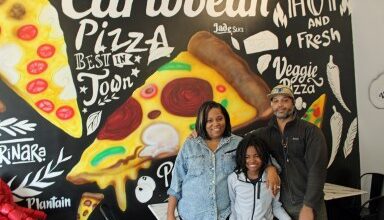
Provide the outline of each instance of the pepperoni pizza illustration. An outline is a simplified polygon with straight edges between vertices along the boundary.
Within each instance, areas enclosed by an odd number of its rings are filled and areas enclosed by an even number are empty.
[[[82,197],[81,197],[77,212],[77,220],[87,220],[90,216],[94,210],[98,205],[104,198],[104,195],[100,193],[83,192]]]
[[[12,0],[0,1],[0,49],[0,78],[35,110],[42,116],[55,125],[73,137],[80,137],[82,134],[82,123],[77,101],[77,96],[68,62],[65,43],[62,31],[59,24],[58,15],[56,9],[46,0],[22,1]]]
[[[138,179],[138,170],[150,167],[152,160],[176,155],[183,142],[195,127],[195,123],[197,111],[201,104],[208,100],[213,100],[222,104],[229,112],[233,129],[242,128],[257,120],[269,118],[272,114],[267,96],[270,90],[264,81],[251,71],[245,62],[236,55],[232,51],[226,43],[207,32],[197,32],[189,42],[188,51],[182,52],[172,60],[162,66],[146,80],[145,84],[135,90],[130,98],[110,115],[99,132],[96,139],[83,153],[80,160],[67,175],[67,179],[75,184],[82,184],[96,182],[100,188],[104,189],[110,185],[114,186],[118,204],[121,210],[127,210],[125,185],[127,180],[133,180]],[[203,48],[208,48],[208,54],[212,57],[205,57],[207,52]],[[215,67],[216,62],[225,67]]]

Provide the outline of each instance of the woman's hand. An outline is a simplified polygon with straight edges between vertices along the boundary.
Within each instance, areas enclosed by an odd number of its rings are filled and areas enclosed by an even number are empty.
[[[6,111],[6,107],[4,103],[0,100],[0,113],[2,113]]]
[[[177,200],[175,196],[169,196],[168,201],[167,216],[167,220],[176,220],[175,213],[174,215],[177,204]]]
[[[267,187],[271,189],[273,195],[276,196],[277,194],[280,190],[281,181],[276,168],[272,165],[268,165],[266,169],[267,177],[267,183],[266,181]]]
[[[176,217],[173,215],[167,215],[167,220],[176,220]]]

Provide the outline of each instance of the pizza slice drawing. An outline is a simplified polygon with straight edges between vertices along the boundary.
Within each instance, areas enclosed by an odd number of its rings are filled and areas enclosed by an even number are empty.
[[[323,120],[324,113],[326,100],[326,95],[325,93],[321,95],[320,95],[310,106],[302,117],[302,119],[312,123],[318,127],[321,128]]]
[[[0,1],[0,49],[0,79],[2,80],[35,110],[42,116],[50,122],[70,135],[77,138],[82,135],[82,121],[77,102],[77,95],[67,58],[66,47],[62,31],[59,24],[58,15],[56,9],[46,0],[23,1],[13,0]]]
[[[215,68],[210,59],[198,58],[200,51],[189,47],[188,51],[182,52],[171,61],[162,66],[146,80],[145,84],[135,90],[130,98],[110,115],[99,132],[96,139],[83,153],[80,160],[72,169],[67,176],[67,180],[75,184],[82,184],[96,182],[101,189],[105,189],[109,185],[114,186],[118,204],[121,210],[127,210],[125,188],[127,180],[134,180],[138,178],[138,170],[150,167],[152,160],[176,155],[188,135],[194,130],[197,111],[201,104],[209,99],[220,103],[228,110],[234,130],[241,128],[257,120],[269,118],[272,114],[267,96],[270,88],[254,73],[250,72],[244,61],[239,59],[229,48],[221,48],[225,43],[207,32],[198,32],[189,42],[191,47],[195,47],[194,40],[202,34],[206,36],[199,40],[197,47],[205,47],[206,40],[213,40],[216,45],[212,56],[220,62],[220,56],[224,55],[225,61],[237,65],[238,69],[227,69],[219,71]],[[255,92],[249,94],[248,89]],[[242,89],[245,85],[247,89]]]
[[[104,198],[104,195],[100,193],[83,192],[82,197],[81,197],[77,212],[77,220],[87,220],[94,210],[98,205]]]

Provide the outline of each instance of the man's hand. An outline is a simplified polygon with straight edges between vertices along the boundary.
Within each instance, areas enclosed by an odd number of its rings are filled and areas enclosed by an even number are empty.
[[[314,220],[314,213],[312,208],[305,205],[304,205],[301,210],[299,216],[299,220]]]
[[[280,178],[278,174],[277,170],[274,166],[270,165],[268,165],[266,169],[267,177],[267,183],[266,181],[267,188],[270,188],[272,192],[272,193],[275,197],[280,190],[280,186],[281,184]]]

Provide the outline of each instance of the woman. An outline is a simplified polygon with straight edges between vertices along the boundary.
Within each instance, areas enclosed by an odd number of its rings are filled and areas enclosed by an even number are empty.
[[[196,131],[198,136],[195,138],[187,138],[175,161],[172,177],[171,185],[168,191],[169,198],[168,202],[167,219],[171,220],[175,219],[174,212],[177,206],[180,217],[184,220],[200,220],[227,219],[230,214],[230,201],[228,192],[227,179],[228,175],[235,169],[235,165],[236,147],[242,138],[231,133],[231,127],[229,115],[225,108],[218,103],[211,101],[207,101],[200,108],[196,120]],[[275,174],[277,176],[276,172],[270,172]]]

